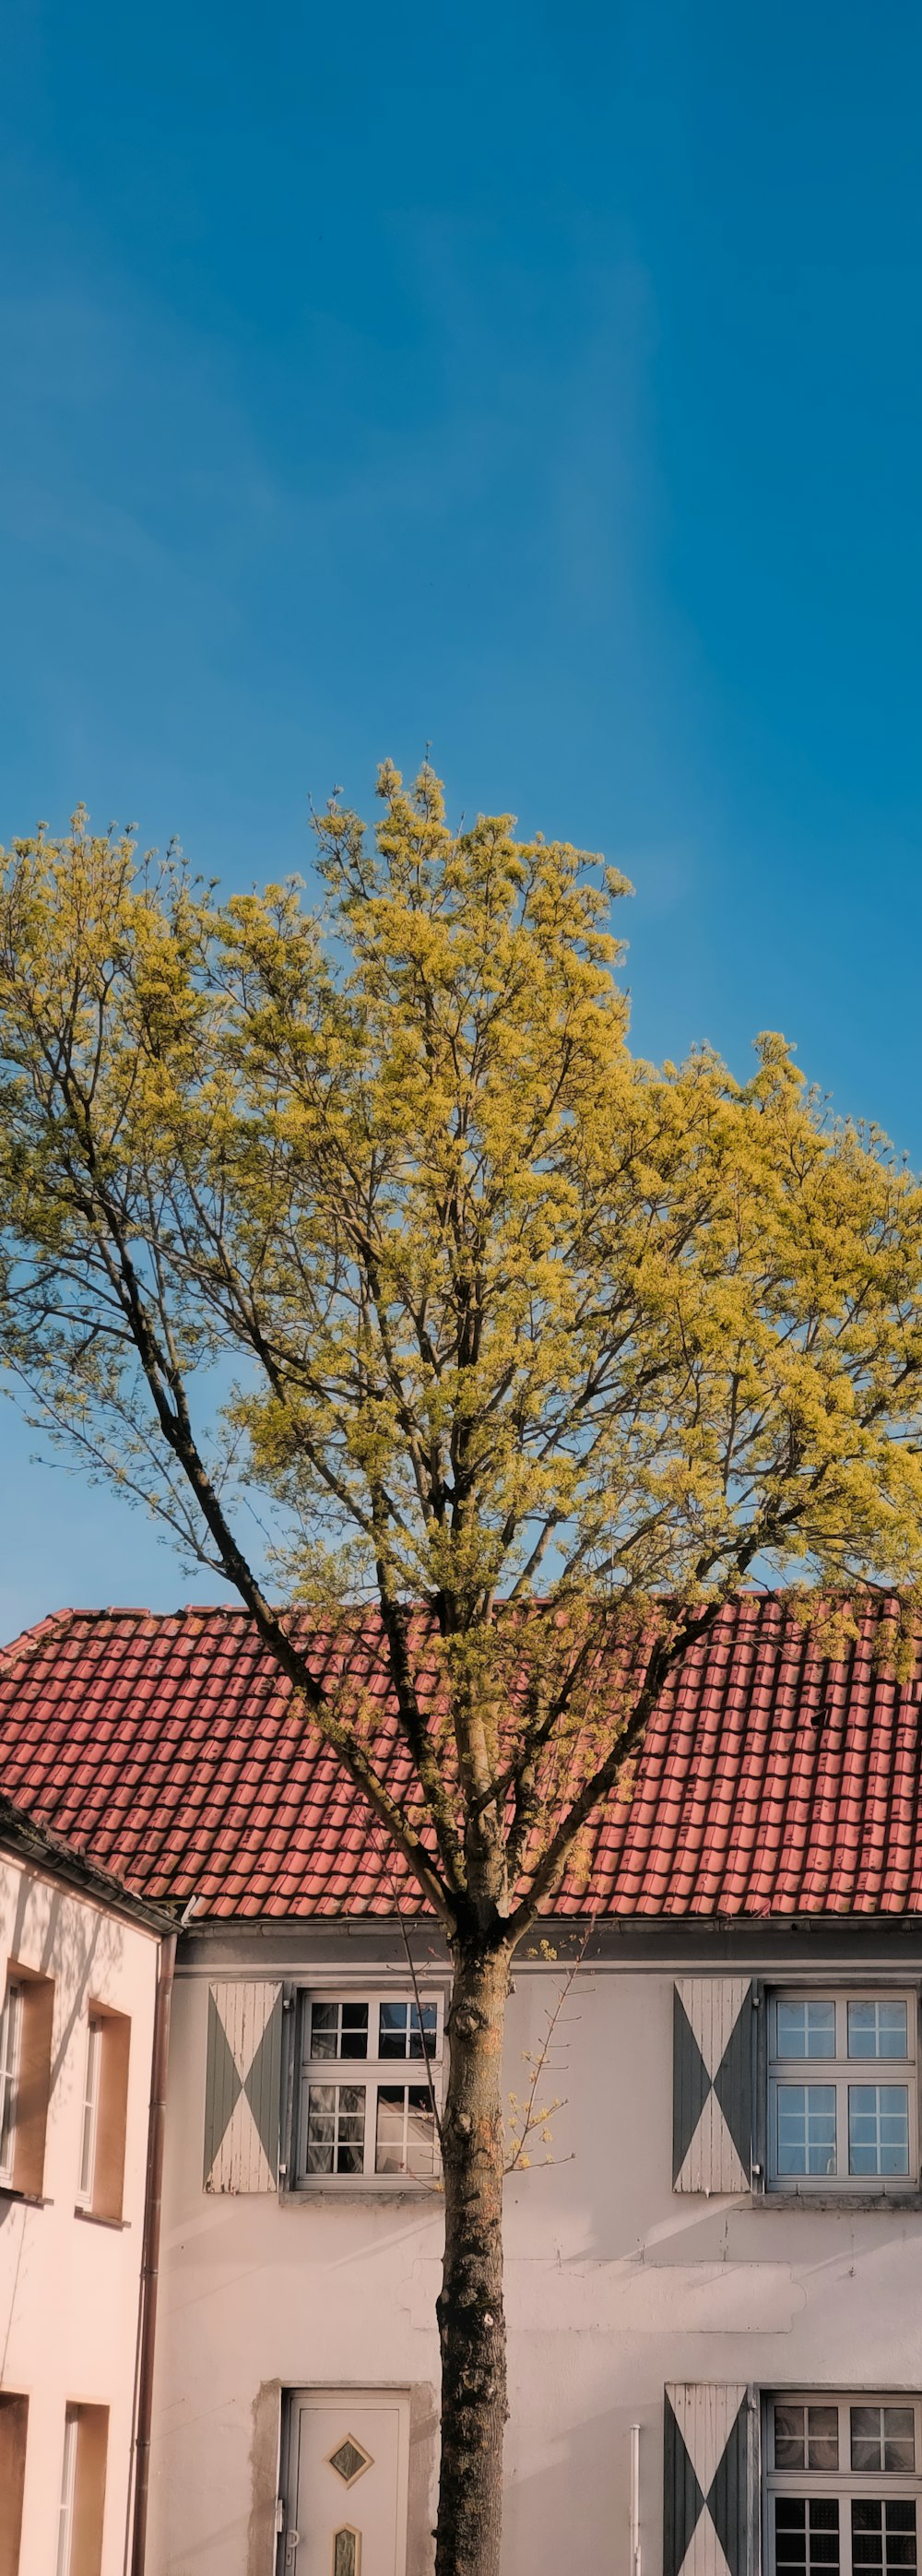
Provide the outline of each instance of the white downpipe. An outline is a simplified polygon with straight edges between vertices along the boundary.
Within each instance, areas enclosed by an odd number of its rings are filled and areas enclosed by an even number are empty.
[[[630,2429],[630,2514],[631,2576],[641,2576],[640,2509],[640,2424],[633,2424]]]

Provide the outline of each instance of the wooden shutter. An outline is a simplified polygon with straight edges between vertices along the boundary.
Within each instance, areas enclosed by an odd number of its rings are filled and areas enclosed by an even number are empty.
[[[670,2384],[665,2391],[664,2432],[664,2576],[759,2576],[759,2417],[756,2391],[740,2384]]]
[[[26,2459],[28,2412],[28,2397],[0,2392],[0,2552],[0,2576],[18,2576]]]
[[[282,1986],[276,1982],[242,1980],[211,1985],[209,1990],[205,2110],[204,2189],[217,2193],[259,2193],[277,2190],[281,2101]]]
[[[51,1979],[11,1964],[10,1979],[21,1987],[21,2013],[19,2061],[14,2100],[13,2181],[16,2189],[39,2198],[43,2193],[46,2137],[52,2078],[52,2047],[54,2012],[54,1984]]]
[[[94,2214],[120,2221],[123,2213],[124,2174],[126,2145],[131,2024],[128,2016],[107,2010],[101,2017],[98,2107],[94,2172],[92,2178],[92,2207]],[[91,2015],[99,2014],[99,2007],[91,2004]]]
[[[733,2193],[751,2188],[752,2167],[755,1989],[750,1979],[713,1977],[680,1978],[674,1988],[673,2186],[676,2191]]]

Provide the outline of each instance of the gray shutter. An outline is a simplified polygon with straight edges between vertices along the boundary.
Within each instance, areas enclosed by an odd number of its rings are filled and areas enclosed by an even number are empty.
[[[664,2440],[664,2576],[758,2576],[760,2558],[759,2467],[759,2418],[756,2391],[739,2384],[670,2384],[665,2391]]]
[[[751,2187],[753,2146],[754,1985],[747,1977],[686,1977],[675,1982],[674,2003],[673,2184],[676,2191],[735,2193]]]
[[[257,2193],[277,2190],[281,2101],[282,1986],[276,1982],[240,1980],[214,1984],[209,1988],[205,2110],[204,2189],[217,2193]]]

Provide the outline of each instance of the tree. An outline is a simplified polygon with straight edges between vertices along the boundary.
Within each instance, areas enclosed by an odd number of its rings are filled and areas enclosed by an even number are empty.
[[[317,825],[323,908],[311,911],[297,882],[222,901],[171,859],[136,867],[129,840],[93,836],[82,812],[65,838],[14,841],[5,869],[0,927],[6,1367],[29,1412],[230,1583],[445,1930],[453,1967],[449,2072],[442,2121],[446,2253],[438,2314],[444,2384],[437,2576],[496,2576],[505,2391],[501,2221],[503,2016],[513,1952],[577,1860],[581,1829],[608,1794],[630,1795],[631,1765],[669,1670],[748,1574],[779,1576],[842,1600],[860,1582],[918,1583],[922,1570],[920,1191],[877,1133],[835,1123],[776,1036],[761,1040],[753,1079],[739,1084],[708,1050],[658,1071],[631,1057],[608,912],[625,882],[566,844],[516,841],[509,816],[450,831],[438,782],[426,767],[410,793],[386,765],[376,838],[335,797]],[[390,1796],[348,1634],[373,1604],[417,1795],[402,1811]],[[322,1680],[281,1600],[345,1604],[340,1667]],[[248,1507],[258,1487],[273,1518],[270,1572]]]

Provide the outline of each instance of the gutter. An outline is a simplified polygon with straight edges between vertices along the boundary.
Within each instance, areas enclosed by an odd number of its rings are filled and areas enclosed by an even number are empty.
[[[166,1905],[137,1896],[120,1877],[94,1863],[88,1856],[57,1831],[36,1821],[29,1811],[16,1804],[0,1790],[0,1851],[19,1859],[125,1917],[161,1935],[168,1932],[174,1919]]]
[[[155,2004],[137,2344],[135,2383],[134,2477],[129,2506],[130,2524],[126,2530],[125,2563],[126,2576],[143,2576],[145,2563],[153,2388],[154,2354],[157,2302],[169,2029],[178,1933],[174,1930],[161,1942]]]

